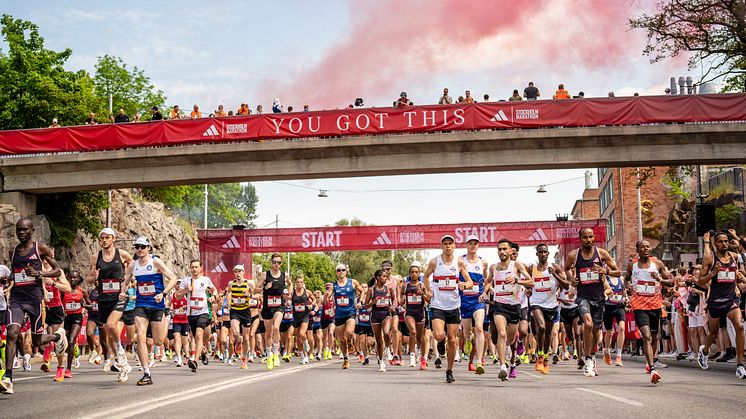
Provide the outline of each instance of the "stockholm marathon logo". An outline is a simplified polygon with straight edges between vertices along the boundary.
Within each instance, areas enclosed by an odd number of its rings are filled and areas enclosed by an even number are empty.
[[[221,247],[225,248],[230,249],[235,249],[240,248],[240,244],[235,236],[231,236],[231,238]]]
[[[374,245],[391,245],[392,243],[385,232],[384,232],[374,241],[373,242]]]
[[[548,240],[548,236],[545,233],[542,228],[537,228],[528,239],[530,240],[539,241],[543,241]]]
[[[225,264],[221,261],[216,267],[211,270],[211,272],[216,273],[226,273],[229,271],[228,270]]]
[[[244,134],[248,133],[248,123],[238,123],[234,124],[225,124],[225,134]],[[220,136],[220,132],[217,127],[212,123],[209,128],[203,132],[203,137],[211,137]]]
[[[511,114],[513,114],[515,120],[539,120],[539,109],[535,108],[523,109],[518,109],[514,110],[511,106]],[[489,121],[496,122],[510,122],[511,120],[501,108]]]

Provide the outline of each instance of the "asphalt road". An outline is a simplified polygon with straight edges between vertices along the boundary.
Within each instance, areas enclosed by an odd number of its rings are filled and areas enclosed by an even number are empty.
[[[485,375],[477,376],[466,371],[466,363],[457,364],[454,370],[456,382],[446,385],[444,371],[431,367],[425,371],[407,367],[389,366],[387,372],[379,373],[375,365],[363,366],[354,359],[349,370],[342,370],[340,361],[318,362],[303,366],[294,361],[268,372],[261,364],[251,364],[247,371],[213,362],[194,374],[169,362],[160,363],[153,371],[154,386],[138,387],[134,384],[142,374],[134,370],[128,383],[116,383],[116,374],[102,372],[85,361],[73,378],[57,384],[35,364],[32,372],[15,371],[15,395],[0,395],[0,417],[73,417],[96,418],[134,417],[188,417],[343,418],[419,417],[440,418],[479,417],[506,415],[513,417],[645,417],[666,418],[702,417],[739,418],[746,410],[746,381],[735,378],[735,365],[728,371],[702,371],[694,368],[672,367],[662,370],[663,380],[656,386],[650,384],[641,362],[627,361],[624,367],[611,367],[599,364],[599,377],[585,378],[572,362],[560,362],[545,376],[533,370],[533,366],[520,366],[517,379],[501,383],[497,378],[497,368],[490,364]]]

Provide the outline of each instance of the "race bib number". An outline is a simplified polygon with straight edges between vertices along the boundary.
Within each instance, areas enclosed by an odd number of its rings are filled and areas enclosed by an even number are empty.
[[[325,311],[324,309],[324,314],[328,317],[334,317],[335,313],[334,309],[326,309]]]
[[[390,302],[389,298],[377,298],[376,301],[376,307],[379,308],[387,308],[390,306]]]
[[[268,300],[268,304],[267,302],[268,307],[272,308],[279,307],[282,303],[282,299],[279,297],[269,297]]]
[[[46,291],[45,296],[46,294],[46,299],[51,301],[52,300],[54,299],[54,293],[51,291]]]
[[[156,291],[155,288],[155,284],[152,282],[139,282],[138,285],[138,291],[139,295],[144,296],[151,296],[155,295]]]
[[[622,302],[623,298],[623,295],[621,294],[613,294],[608,300],[609,302],[617,304]]]
[[[304,304],[297,304],[295,305],[294,306],[294,311],[299,313],[301,312],[305,312],[306,310],[306,305]]]
[[[233,300],[234,305],[245,305],[246,303],[246,298],[242,297],[234,297]]]
[[[438,281],[438,287],[439,291],[452,291],[456,290],[457,286],[457,280],[455,279],[444,279]]]
[[[580,268],[580,275],[579,280],[581,284],[591,284],[599,282],[599,273],[595,272],[590,268]]]
[[[635,291],[637,295],[644,296],[654,296],[657,291],[657,285],[653,282],[644,282],[638,281],[635,287]]]
[[[91,307],[91,311],[94,312],[98,312],[99,310],[99,306],[97,302],[92,302]]]
[[[506,296],[514,294],[515,290],[515,284],[508,284],[502,283],[504,284],[496,284],[494,288],[494,293],[495,297]]]
[[[415,295],[408,295],[407,298],[407,303],[410,304],[415,304],[415,305],[423,303],[422,302],[422,296],[420,295]]]
[[[339,296],[341,297],[336,297],[336,302],[337,306],[344,307],[349,306],[350,302],[349,297],[345,296]]]
[[[200,310],[204,308],[204,298],[198,297],[190,297],[189,303],[190,302],[189,306],[191,310]]]
[[[321,320],[321,316],[319,315],[314,315],[313,318],[313,322],[315,323],[319,323]]]
[[[735,270],[727,269],[723,269],[725,270],[720,270],[717,275],[718,282],[724,282],[728,283],[735,282],[736,278],[736,274]]]
[[[469,288],[464,290],[464,295],[469,296],[475,296],[480,294],[480,289],[479,284],[475,283],[472,287]]]
[[[366,313],[364,314],[360,314],[359,317],[359,321],[362,322],[366,323],[370,321],[370,315]]]
[[[185,305],[174,310],[174,314],[179,315],[186,315],[186,309]]]
[[[249,300],[249,307],[252,308],[257,308],[259,305],[259,300],[253,298]]]
[[[18,269],[14,271],[14,278],[15,286],[23,286],[30,285],[35,283],[35,278],[27,276],[24,269]]]
[[[66,311],[76,311],[81,309],[81,303],[71,302],[69,304],[68,302],[65,306]]]
[[[116,279],[103,279],[102,282],[102,289],[103,293],[109,294],[114,293],[119,293],[120,291],[120,282]]]
[[[292,320],[293,318],[293,313],[289,311],[288,312],[284,312],[283,317],[284,320]]]
[[[535,278],[534,281],[535,281],[534,290],[536,292],[550,292],[551,290],[551,283],[550,278],[546,277],[541,277],[539,278]]]

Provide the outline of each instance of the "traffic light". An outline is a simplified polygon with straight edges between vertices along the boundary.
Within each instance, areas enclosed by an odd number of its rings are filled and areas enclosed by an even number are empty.
[[[696,234],[698,237],[711,230],[716,230],[715,206],[714,204],[706,203],[700,203],[695,206],[696,220]]]

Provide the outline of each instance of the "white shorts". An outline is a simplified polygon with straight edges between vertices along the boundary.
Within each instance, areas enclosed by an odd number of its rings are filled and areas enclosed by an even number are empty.
[[[688,326],[689,328],[700,327],[704,327],[707,321],[704,315],[691,313],[688,315],[689,319]]]

